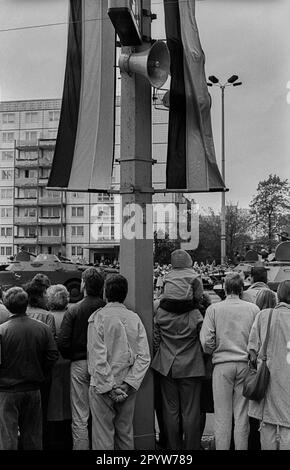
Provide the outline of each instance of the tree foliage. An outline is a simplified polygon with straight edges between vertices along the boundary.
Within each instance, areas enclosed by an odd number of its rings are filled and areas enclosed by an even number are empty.
[[[282,180],[279,176],[270,174],[267,179],[259,182],[256,195],[253,198],[250,204],[250,210],[252,217],[252,225],[256,230],[257,234],[264,238],[265,242],[268,246],[270,251],[277,242],[277,237],[279,233],[284,230],[289,220],[290,202],[289,204],[290,194],[288,179]]]

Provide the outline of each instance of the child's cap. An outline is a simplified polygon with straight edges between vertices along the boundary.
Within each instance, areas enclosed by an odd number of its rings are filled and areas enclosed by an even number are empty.
[[[192,267],[193,262],[191,257],[186,251],[181,249],[177,249],[171,253],[171,260],[172,268],[188,268]]]

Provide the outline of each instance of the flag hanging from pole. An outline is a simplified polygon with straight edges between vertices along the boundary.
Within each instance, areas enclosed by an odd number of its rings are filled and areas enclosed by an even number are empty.
[[[111,188],[111,181],[114,153],[115,115],[115,32],[107,13],[107,1],[91,0],[70,0],[70,11],[66,67],[60,120],[53,161],[48,187],[66,188],[70,190],[105,190]]]
[[[166,189],[182,189],[195,192],[202,191],[223,191],[225,186],[217,165],[212,132],[210,111],[211,99],[208,92],[204,68],[205,58],[201,45],[195,17],[195,0],[164,0],[166,36],[171,59],[171,77],[169,123],[166,177]]]

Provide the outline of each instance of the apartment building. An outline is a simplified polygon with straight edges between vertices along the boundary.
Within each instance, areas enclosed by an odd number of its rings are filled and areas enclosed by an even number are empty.
[[[0,102],[0,263],[7,263],[7,258],[18,252],[21,247],[33,253],[48,253],[61,254],[74,260],[84,259],[90,262],[100,261],[106,258],[117,259],[119,251],[120,227],[120,196],[109,194],[91,194],[80,192],[51,191],[46,188],[51,167],[60,115],[61,100],[37,100]],[[152,156],[156,163],[153,167],[153,184],[155,188],[164,188],[167,141],[167,131],[168,113],[160,106],[153,109],[153,152]],[[120,156],[120,99],[116,101],[116,124],[115,157],[112,183],[115,188],[119,188],[120,172],[118,160]],[[155,202],[173,202],[177,197],[159,195],[154,197]]]

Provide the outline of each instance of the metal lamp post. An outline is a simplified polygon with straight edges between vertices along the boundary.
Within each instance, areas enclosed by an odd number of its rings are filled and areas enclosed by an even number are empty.
[[[225,88],[229,86],[238,86],[242,84],[242,82],[236,82],[240,78],[236,75],[232,75],[225,84],[221,84],[218,78],[212,75],[208,77],[210,81],[207,86],[218,86],[221,91],[221,169],[223,181],[225,182]],[[222,192],[221,209],[221,264],[224,264],[226,259],[226,211],[225,196],[225,192]]]

